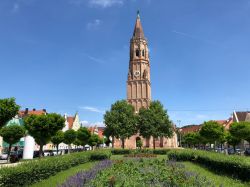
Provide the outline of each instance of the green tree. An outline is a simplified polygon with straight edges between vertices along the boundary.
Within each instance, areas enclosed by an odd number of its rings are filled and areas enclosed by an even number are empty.
[[[170,121],[166,110],[164,110],[163,105],[158,101],[152,101],[148,109],[142,108],[140,109],[138,119],[138,128],[140,135],[144,137],[144,138],[148,138],[153,137],[153,147],[155,150],[155,139],[159,137],[172,137],[173,135],[173,127],[171,121]]]
[[[115,102],[111,107],[111,110],[106,112],[104,116],[104,119],[107,131],[112,138],[112,147],[114,147],[114,137],[119,138],[121,139],[122,143],[122,147],[124,150],[125,144],[125,140],[133,135],[137,132],[136,121],[136,117],[134,113],[134,107],[128,103],[124,100],[123,100]]]
[[[4,138],[2,139],[9,144],[7,160],[8,162],[9,158],[9,157],[12,145],[16,143],[20,140],[20,138],[24,137],[25,133],[25,129],[21,126],[17,125],[9,125],[11,126],[7,126],[3,127],[0,131],[0,135]]]
[[[33,115],[27,116],[24,120],[24,125],[30,135],[35,138],[36,143],[40,146],[39,153],[39,157],[42,157],[43,153],[43,146],[47,144],[51,139],[52,135],[53,136],[60,130],[64,127],[65,123],[65,119],[61,115],[54,113],[50,113],[52,114],[40,115]]]
[[[230,134],[235,138],[237,139],[244,140],[248,141],[250,144],[250,122],[236,122],[232,123],[229,129]]]
[[[70,153],[71,144],[76,140],[77,136],[77,134],[75,130],[71,129],[70,129],[64,132],[64,141],[62,141],[66,144],[68,144],[68,153]]]
[[[197,142],[197,137],[196,133],[190,132],[192,133],[188,133],[183,135],[183,139],[184,143],[188,145],[188,147],[192,147],[191,146],[196,144]]]
[[[95,134],[92,134],[91,137],[90,137],[88,142],[89,144],[92,148],[93,151],[93,147],[97,145],[98,145],[98,144],[100,141],[99,136]]]
[[[0,128],[4,126],[7,122],[17,115],[20,108],[20,106],[16,104],[15,99],[16,98],[7,98],[5,99],[0,99]]]
[[[199,132],[201,136],[207,140],[210,144],[214,143],[215,144],[216,142],[217,141],[221,143],[225,140],[225,134],[224,127],[216,122],[217,121],[207,121],[209,122],[204,122],[204,123],[201,128],[200,132]],[[214,147],[215,150],[215,145]]]
[[[79,140],[80,144],[80,145],[85,146],[88,142],[88,141],[91,136],[91,134],[89,130],[85,127],[80,127],[77,131],[77,139]]]
[[[229,145],[233,146],[234,152],[237,150],[235,149],[238,144],[240,144],[241,140],[241,139],[234,136],[229,132],[226,134],[226,140]]]
[[[57,156],[58,154],[59,144],[63,142],[64,138],[64,134],[62,130],[59,130],[53,137],[52,135],[51,142],[56,146],[57,152]]]
[[[113,129],[109,128],[105,128],[103,132],[103,133],[105,137],[105,141],[104,139],[106,146],[109,146],[110,143],[112,143],[112,148],[114,148],[114,136],[115,138],[114,134],[111,133],[116,131],[110,131]],[[112,141],[109,139],[112,138]]]

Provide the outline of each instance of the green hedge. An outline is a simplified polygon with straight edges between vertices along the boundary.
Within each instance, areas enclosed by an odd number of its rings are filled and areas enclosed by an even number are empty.
[[[156,154],[161,155],[165,155],[172,149],[138,149],[134,150],[130,149],[115,149],[111,150],[111,152],[113,155],[117,155],[132,154],[141,153]]]
[[[106,159],[110,157],[110,151],[106,151],[89,151],[85,152],[73,153],[66,155],[51,157],[47,157],[40,159],[25,162],[18,165],[14,167],[5,167],[0,169],[0,186],[9,187],[26,186],[30,185],[47,178],[63,170],[65,170],[77,165],[85,163],[90,161],[91,159],[94,160]]]
[[[201,164],[214,171],[218,173],[223,173],[242,180],[245,181],[250,181],[250,159],[246,157],[233,155],[233,156],[226,155],[219,153],[209,152],[205,151],[191,150],[173,150],[175,151],[170,151],[168,154],[169,159],[173,159],[179,161],[192,161]]]

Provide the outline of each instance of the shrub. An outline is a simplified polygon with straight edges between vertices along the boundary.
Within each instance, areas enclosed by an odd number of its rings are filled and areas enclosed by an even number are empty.
[[[155,149],[154,151],[153,149],[153,154],[164,155],[165,155],[171,150],[169,149]]]
[[[170,151],[168,154],[169,159],[174,159],[178,161],[192,161],[203,165],[212,170],[216,172],[221,173],[227,174],[235,178],[242,179],[240,180],[246,181],[250,181],[250,159],[246,157],[239,156],[233,155],[235,156],[230,156],[218,153],[204,151],[192,150],[177,150],[173,151]]]
[[[111,153],[114,155],[118,155],[129,154],[131,153],[131,150],[127,149],[113,149],[112,151],[111,149]]]
[[[27,186],[36,182],[40,181],[49,177],[63,170],[65,170],[74,166],[85,163],[93,159],[97,158],[95,156],[91,158],[91,154],[96,155],[98,154],[98,160],[105,157],[109,157],[107,156],[111,154],[107,151],[97,153],[97,151],[94,152],[91,151],[87,152],[82,152],[74,153],[67,155],[58,156],[52,157],[48,157],[36,160],[24,162],[14,167],[9,167],[1,168],[0,173],[0,186],[10,187],[23,186]]]
[[[104,152],[93,152],[90,156],[90,160],[102,160],[109,159],[111,155],[110,151],[104,151],[106,152],[102,151]]]

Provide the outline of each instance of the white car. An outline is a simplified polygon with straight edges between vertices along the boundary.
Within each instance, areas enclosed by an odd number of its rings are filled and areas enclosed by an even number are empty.
[[[3,160],[7,160],[8,154],[6,153],[4,153],[0,155],[0,159]]]

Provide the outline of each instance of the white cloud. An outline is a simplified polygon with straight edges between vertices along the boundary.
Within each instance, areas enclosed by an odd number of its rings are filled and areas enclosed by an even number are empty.
[[[125,0],[89,0],[89,4],[92,6],[96,6],[104,8],[110,7],[116,5],[121,5],[119,6],[123,5],[124,1]]]
[[[100,127],[105,127],[105,124],[102,122],[96,122],[92,123],[85,120],[80,122],[81,123],[83,127],[91,127],[95,126]]]
[[[85,53],[82,53],[92,61],[100,64],[106,63],[105,62],[105,61],[101,59],[94,57]]]
[[[102,23],[102,21],[98,19],[95,19],[94,21],[87,23],[86,28],[89,30],[95,30],[99,28],[99,27]]]
[[[79,107],[80,109],[85,110],[91,112],[99,113],[104,114],[105,111],[99,109],[95,107],[87,106],[82,106],[84,107]]]

